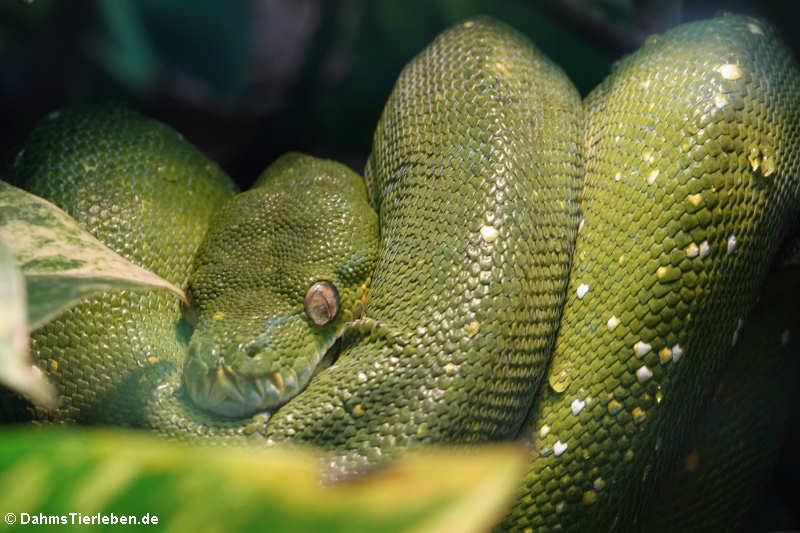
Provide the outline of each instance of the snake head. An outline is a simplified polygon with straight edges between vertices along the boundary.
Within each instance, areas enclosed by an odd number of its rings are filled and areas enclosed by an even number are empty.
[[[376,259],[378,236],[377,217],[369,205],[362,178],[340,164],[299,154],[286,154],[269,167],[250,190],[233,198],[217,212],[195,260],[189,283],[196,323],[183,373],[186,393],[198,407],[226,417],[244,417],[260,411],[273,411],[304,389],[350,320],[357,305],[363,299]]]

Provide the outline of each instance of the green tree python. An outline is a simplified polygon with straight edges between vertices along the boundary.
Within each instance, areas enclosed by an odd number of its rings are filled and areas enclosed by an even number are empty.
[[[446,30],[403,69],[377,126],[364,180],[340,164],[297,154],[283,156],[265,171],[251,190],[237,195],[228,177],[170,128],[132,112],[112,107],[58,111],[40,121],[11,169],[11,180],[58,204],[117,252],[190,291],[189,309],[168,294],[119,290],[90,298],[34,334],[31,345],[37,363],[60,389],[61,408],[55,413],[27,407],[27,415],[50,421],[146,427],[171,438],[222,444],[304,442],[329,451],[333,474],[346,475],[394,457],[408,447],[429,443],[465,444],[522,438],[531,442],[530,472],[501,529],[512,531],[665,530],[683,522],[683,530],[742,526],[745,505],[766,479],[780,441],[791,363],[785,354],[799,333],[797,321],[797,247],[781,254],[783,269],[773,267],[781,245],[795,232],[800,195],[800,79],[789,52],[766,22],[730,15],[684,25],[649,39],[643,48],[620,61],[608,78],[583,101],[562,71],[512,28],[486,18],[471,19]],[[699,488],[690,502],[680,493],[693,482]],[[21,415],[17,404],[5,401],[6,416]],[[707,434],[715,427],[730,429],[725,438]]]

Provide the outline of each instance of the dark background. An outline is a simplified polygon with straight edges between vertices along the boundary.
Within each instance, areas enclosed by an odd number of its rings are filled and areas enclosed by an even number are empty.
[[[743,12],[763,17],[780,29],[798,57],[800,34],[797,30],[800,1],[724,0],[689,2],[669,0],[429,0],[230,0],[0,0],[0,164],[10,161],[37,120],[54,109],[78,103],[121,102],[171,125],[218,163],[245,189],[279,155],[291,149],[336,159],[361,172],[370,149],[372,133],[384,103],[402,66],[446,27],[463,18],[484,12],[505,21],[523,31],[567,73],[584,96],[607,74],[613,61],[639,47],[646,36],[686,21],[709,17],[721,11]],[[798,529],[800,500],[793,492],[798,483],[798,425],[795,425],[759,530]]]
[[[342,161],[360,172],[369,153],[372,134],[382,107],[402,66],[446,27],[462,18],[481,13],[493,15],[524,32],[569,75],[583,95],[605,76],[614,60],[638,47],[646,36],[688,20],[709,17],[723,10],[760,15],[781,28],[795,50],[800,50],[796,1],[743,0],[684,2],[669,0],[337,0],[41,0],[0,0],[0,157],[9,161],[37,120],[53,109],[76,103],[117,101],[124,103],[173,126],[230,173],[243,188],[249,185],[267,164],[286,151],[297,150]]]

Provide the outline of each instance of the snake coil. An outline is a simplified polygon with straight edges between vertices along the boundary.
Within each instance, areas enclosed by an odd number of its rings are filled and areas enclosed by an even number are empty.
[[[783,414],[768,421],[747,411],[732,416],[718,406],[751,407],[754,389],[783,410],[781,370],[799,314],[783,288],[798,289],[796,271],[770,273],[769,267],[800,213],[800,78],[788,50],[764,21],[732,15],[676,27],[628,57],[583,102],[564,73],[515,30],[485,17],[467,21],[445,31],[404,68],[379,121],[365,181],[339,165],[298,155],[285,156],[266,171],[253,190],[233,198],[229,179],[171,130],[136,114],[115,109],[63,112],[40,122],[15,165],[14,179],[64,208],[117,251],[175,283],[191,286],[197,309],[191,343],[178,304],[163,295],[122,292],[93,297],[33,336],[35,358],[63,392],[63,407],[58,414],[34,413],[38,417],[150,427],[170,437],[232,444],[252,440],[309,442],[328,449],[341,472],[384,460],[410,446],[425,443],[472,443],[526,436],[533,443],[529,475],[502,528],[511,531],[658,530],[666,516],[684,517],[686,526],[710,530],[744,525],[745,512],[733,512],[728,502],[755,497],[746,480],[764,479],[777,447],[754,445],[766,431],[777,435]],[[721,464],[742,464],[741,475],[713,473],[737,490],[701,491],[701,506],[677,505],[674,485],[697,468],[696,427],[704,420],[723,426],[717,416],[740,417],[751,425],[734,431],[742,445]],[[719,391],[744,375],[752,376],[738,405]],[[337,363],[324,369],[327,349],[343,337]],[[771,282],[751,323],[747,318],[766,282]]]

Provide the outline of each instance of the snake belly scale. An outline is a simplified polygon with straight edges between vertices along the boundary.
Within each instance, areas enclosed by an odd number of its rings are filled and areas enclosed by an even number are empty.
[[[88,300],[33,336],[34,356],[61,389],[65,408],[57,414],[32,411],[40,419],[146,426],[175,439],[223,443],[302,441],[327,449],[335,472],[347,474],[423,443],[477,443],[525,436],[532,444],[530,473],[501,529],[512,531],[639,530],[649,519],[662,482],[681,454],[684,438],[704,411],[781,243],[789,236],[798,214],[800,79],[791,57],[770,26],[756,19],[731,15],[676,27],[619,62],[613,73],[582,102],[564,73],[515,30],[485,17],[469,20],[445,31],[403,69],[378,124],[364,182],[341,165],[293,154],[277,161],[250,192],[235,196],[229,179],[168,128],[135,114],[112,109],[68,112],[41,121],[12,170],[12,179],[59,204],[118,251],[174,282],[190,287],[196,305],[187,315],[165,297],[125,291]],[[173,226],[179,245],[157,242]],[[325,353],[340,338],[335,364]],[[169,227],[151,225],[166,213]],[[126,344],[127,335],[147,342]],[[266,305],[246,303],[248,294]]]

